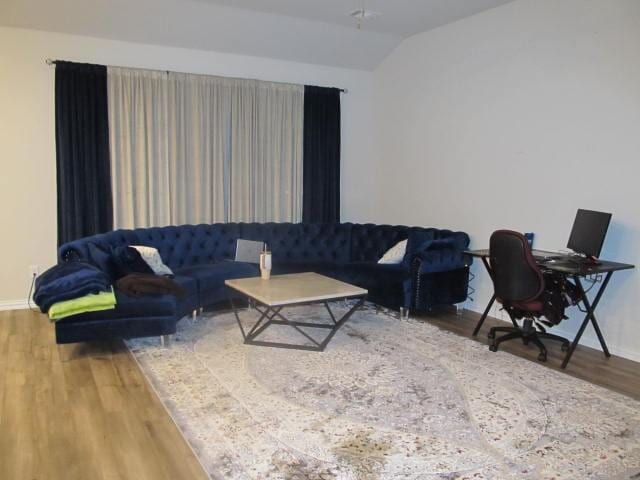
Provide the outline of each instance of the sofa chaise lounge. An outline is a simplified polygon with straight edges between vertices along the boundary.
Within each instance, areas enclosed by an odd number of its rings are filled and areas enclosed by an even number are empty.
[[[227,300],[229,293],[223,282],[227,279],[259,275],[256,265],[233,261],[237,239],[265,241],[273,255],[273,275],[311,271],[339,279],[368,289],[370,301],[390,309],[425,310],[438,305],[450,305],[466,300],[470,259],[464,253],[470,241],[466,233],[428,228],[365,224],[228,223],[224,224],[174,226],[115,231],[84,238],[62,245],[59,250],[59,261],[85,261],[112,275],[111,252],[115,246],[143,245],[157,248],[163,260],[175,273],[174,280],[189,293],[184,299],[163,295],[134,298],[116,292],[117,304],[115,310],[82,314],[56,322],[56,343],[67,343],[105,339],[169,335],[175,333],[177,321],[195,310]],[[387,250],[401,240],[408,240],[407,252],[401,264],[377,264]]]

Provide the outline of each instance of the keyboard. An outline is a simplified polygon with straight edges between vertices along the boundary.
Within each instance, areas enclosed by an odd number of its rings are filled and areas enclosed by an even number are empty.
[[[562,253],[556,252],[536,250],[532,251],[533,256],[537,261],[541,262],[553,260],[560,259],[567,257],[567,255]]]
[[[565,255],[556,259],[545,260],[541,265],[547,265],[556,267],[567,268],[575,269],[576,267],[585,269],[596,266],[597,264],[594,265],[591,261],[583,257],[577,256],[569,256]]]

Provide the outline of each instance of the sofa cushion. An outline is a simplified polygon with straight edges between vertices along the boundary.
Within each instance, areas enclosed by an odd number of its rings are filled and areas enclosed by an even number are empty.
[[[198,291],[198,284],[196,279],[192,277],[178,274],[173,277],[172,280],[182,287],[187,293],[187,296],[197,295]]]
[[[176,274],[190,277],[196,280],[198,285],[198,290],[201,292],[215,290],[223,287],[225,280],[230,279],[251,277],[259,275],[259,270],[257,266],[249,263],[230,261],[223,261],[212,264],[201,265],[182,268],[177,270]]]
[[[354,262],[348,264],[343,267],[341,278],[343,280],[366,289],[382,287],[393,284],[400,284],[410,278],[410,271],[401,264],[381,264],[370,262]]]
[[[339,263],[325,262],[281,262],[273,264],[272,275],[279,275],[297,273],[312,272],[338,279],[341,277],[344,265]]]
[[[178,312],[180,316],[186,315],[199,307],[199,297],[198,284],[196,279],[192,277],[181,275],[174,275],[173,280],[181,286],[187,293],[187,297],[178,300]]]

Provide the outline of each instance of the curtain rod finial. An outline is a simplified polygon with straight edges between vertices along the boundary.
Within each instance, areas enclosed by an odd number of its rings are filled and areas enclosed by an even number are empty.
[[[50,58],[47,58],[45,61],[46,64],[50,66],[53,65],[55,65],[56,61]]]

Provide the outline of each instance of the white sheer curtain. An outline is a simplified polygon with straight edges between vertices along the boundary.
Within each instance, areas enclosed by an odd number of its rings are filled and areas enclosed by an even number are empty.
[[[110,143],[114,202],[114,225],[118,228],[128,228],[189,223],[207,223],[233,221],[300,221],[302,206],[302,151],[304,86],[217,77],[109,67],[108,76]]]
[[[170,224],[172,219],[170,209],[171,201],[170,190],[168,133],[168,85],[165,72],[159,72],[114,68],[109,68],[108,73],[108,106],[114,221],[114,228],[128,228]]]
[[[302,86],[295,86],[253,81],[233,84],[231,95],[231,126],[230,177],[230,221],[300,221],[302,209],[302,178],[304,90]]]
[[[228,137],[230,132],[229,100],[229,88],[219,78],[182,74],[170,74],[168,78],[169,88],[169,127],[168,131],[171,187],[171,219],[173,224],[228,222],[230,206],[228,195],[229,173]]]

